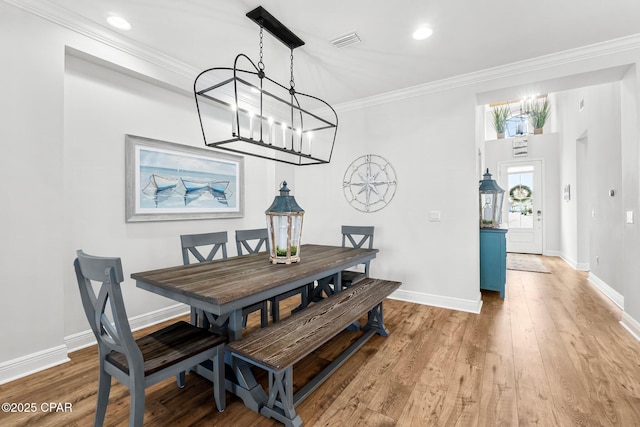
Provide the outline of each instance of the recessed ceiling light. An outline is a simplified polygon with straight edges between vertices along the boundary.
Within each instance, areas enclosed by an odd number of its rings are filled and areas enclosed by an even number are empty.
[[[131,29],[132,27],[130,23],[128,21],[121,17],[117,16],[113,15],[115,16],[109,16],[107,19],[108,24],[115,28],[120,30],[127,31]]]
[[[415,30],[412,36],[416,40],[422,40],[426,39],[432,35],[433,34],[433,30],[428,27],[424,26]]]

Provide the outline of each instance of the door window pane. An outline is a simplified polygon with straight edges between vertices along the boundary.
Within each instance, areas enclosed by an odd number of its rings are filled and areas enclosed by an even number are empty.
[[[508,179],[508,188],[507,207],[509,228],[532,229],[534,221],[533,218],[533,199],[534,195],[533,180],[533,166],[520,166],[516,167],[509,167],[507,171]]]

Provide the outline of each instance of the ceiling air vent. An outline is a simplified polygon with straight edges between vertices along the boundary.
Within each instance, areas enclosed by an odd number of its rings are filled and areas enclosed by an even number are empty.
[[[355,44],[360,42],[361,40],[358,35],[354,32],[347,34],[338,37],[330,41],[330,42],[334,47],[339,48]]]

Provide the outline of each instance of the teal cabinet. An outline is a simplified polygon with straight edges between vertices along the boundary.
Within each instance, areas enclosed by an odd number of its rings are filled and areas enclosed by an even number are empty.
[[[502,299],[505,295],[506,273],[506,237],[507,229],[500,228],[496,229],[488,228],[482,228],[480,231],[480,288],[486,290],[499,291]]]

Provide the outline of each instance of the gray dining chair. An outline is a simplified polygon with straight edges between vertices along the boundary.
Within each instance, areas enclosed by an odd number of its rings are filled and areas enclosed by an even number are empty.
[[[180,235],[182,251],[183,264],[188,265],[191,261],[192,256],[199,262],[211,261],[215,259],[219,251],[220,253],[219,258],[227,258],[227,249],[226,245],[228,240],[227,231],[222,232],[204,233],[200,234]],[[210,247],[207,255],[203,255],[204,247]]]
[[[85,313],[98,344],[100,373],[94,426],[103,426],[108,403],[112,376],[130,389],[130,410],[129,425],[137,427],[143,425],[146,388],[176,374],[179,387],[184,387],[185,372],[205,361],[212,360],[214,368],[213,388],[215,401],[219,411],[225,410],[224,347],[227,338],[183,321],[179,321],[143,337],[134,339],[127,317],[121,287],[124,276],[120,258],[95,257],[78,250],[74,265],[81,298]],[[93,282],[100,283],[98,293],[94,291]]]
[[[341,227],[342,239],[342,247],[346,247],[361,248],[365,247],[369,249],[373,249],[374,226],[348,226],[344,225]],[[327,296],[334,294],[334,275],[317,280],[317,285],[308,285],[309,301],[318,301],[324,298],[323,293]],[[369,276],[369,260],[358,270],[347,269],[340,272],[341,276],[342,287],[347,288]]]
[[[237,253],[240,257],[246,253],[257,253],[262,250],[268,252],[270,251],[267,228],[258,229],[236,230],[235,235]]]
[[[181,241],[183,261],[183,265],[189,265],[192,256],[199,262],[213,261],[216,259],[223,259],[228,257],[227,248],[228,236],[226,231],[221,232],[216,232],[199,234],[181,235]],[[242,312],[243,324],[246,327],[248,315],[256,311],[260,311],[261,319],[261,327],[267,326],[268,322],[268,316],[267,301],[259,302],[243,308]],[[191,323],[201,326],[207,326],[206,316],[201,310],[191,307]],[[208,253],[204,249],[210,247]]]
[[[261,229],[237,230],[235,235],[238,255],[243,255],[245,250],[248,253],[257,253],[264,247],[265,251],[270,252],[270,247],[268,237],[268,231],[266,227]],[[301,298],[301,307],[307,307],[307,285],[273,297],[269,300],[271,305],[271,314],[273,322],[278,322],[280,319],[280,313],[279,306],[281,301],[290,297],[300,294]]]
[[[347,226],[343,225],[341,230],[342,234],[342,247],[347,247],[347,243],[354,248],[363,248],[366,243],[366,248],[373,249],[374,226]],[[341,273],[343,287],[349,287],[369,276],[369,269],[370,263],[368,260],[363,266],[365,272],[349,270],[343,270]]]

